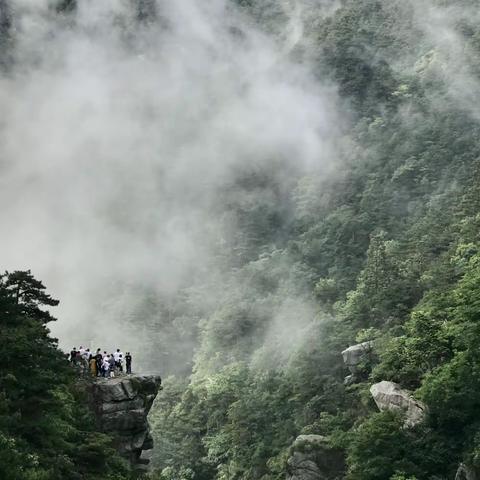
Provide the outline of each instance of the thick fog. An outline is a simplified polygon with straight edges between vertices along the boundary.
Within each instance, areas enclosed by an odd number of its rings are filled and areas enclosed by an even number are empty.
[[[217,250],[229,234],[214,212],[238,172],[269,165],[283,165],[300,175],[309,170],[325,176],[335,161],[334,141],[342,125],[336,109],[336,90],[313,79],[308,64],[296,61],[292,52],[302,39],[302,3],[285,1],[282,13],[285,22],[281,34],[264,31],[231,2],[198,0],[143,2],[127,1],[80,0],[76,10],[59,14],[48,0],[13,0],[3,14],[8,15],[12,39],[0,82],[0,197],[3,207],[0,211],[0,263],[4,269],[30,269],[62,303],[55,313],[59,320],[51,328],[64,348],[94,341],[110,347],[119,342],[125,350],[135,341],[130,332],[118,326],[136,302],[136,292],[145,285],[167,298],[195,276],[215,274]]]

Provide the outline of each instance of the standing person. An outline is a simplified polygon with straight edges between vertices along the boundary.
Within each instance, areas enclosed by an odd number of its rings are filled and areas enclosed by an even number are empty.
[[[73,360],[74,365],[78,365],[80,363],[81,359],[80,351],[76,350],[75,353]]]
[[[109,373],[110,365],[108,357],[104,357],[102,363],[102,371],[103,377],[107,378],[109,377]]]
[[[113,354],[116,366],[118,366],[117,364],[119,359],[120,351],[120,349],[118,349],[113,353],[115,354]]]
[[[103,374],[102,367],[103,357],[100,348],[98,348],[96,352],[95,358],[96,362],[97,376],[99,376]]]
[[[79,361],[81,368],[81,370],[83,375],[87,375],[89,370],[89,356],[87,356],[87,350],[84,350],[83,354],[79,356]]]
[[[123,354],[120,350],[118,348],[114,354],[115,364],[118,370],[121,371],[122,371],[121,362],[122,356],[123,358]]]
[[[120,353],[119,358],[117,365],[119,372],[123,373],[123,355],[124,354]]]
[[[70,360],[73,364],[75,361],[77,353],[76,348],[76,347],[73,347],[73,348],[70,353]]]
[[[93,377],[96,377],[98,373],[97,372],[97,361],[95,357],[91,356],[89,363],[90,372]]]
[[[131,374],[132,373],[131,369],[132,357],[130,353],[131,352],[127,352],[125,357],[126,367],[126,372],[127,374]]]
[[[115,370],[115,362],[114,355],[112,354],[108,356],[109,366],[110,372],[114,372]]]

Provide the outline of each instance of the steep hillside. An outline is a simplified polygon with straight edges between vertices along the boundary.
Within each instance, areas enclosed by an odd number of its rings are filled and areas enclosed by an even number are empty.
[[[474,479],[480,477],[480,333],[479,329],[480,267],[480,12],[476,0],[221,0],[215,1],[127,0],[114,4],[84,0],[41,3],[0,0],[0,106],[6,113],[0,124],[1,199],[6,207],[0,216],[5,231],[0,246],[9,261],[31,261],[53,278],[66,297],[64,317],[57,328],[65,340],[77,335],[131,342],[137,364],[146,372],[169,374],[150,414],[155,447],[151,480],[427,480]],[[132,475],[75,396],[72,376],[45,325],[51,318],[40,306],[57,304],[28,272],[13,272],[0,281],[0,478],[19,480],[128,478]]]
[[[272,207],[257,217],[255,209],[242,213],[245,225],[236,241],[248,246],[250,254],[229,276],[221,291],[219,305],[201,325],[201,345],[197,353],[193,376],[189,382],[170,380],[154,417],[159,445],[155,459],[165,478],[283,479],[290,446],[298,434],[325,435],[333,447],[342,449],[346,458],[346,479],[454,478],[460,463],[478,469],[477,448],[479,429],[475,415],[478,405],[477,356],[478,234],[479,130],[477,105],[479,53],[478,10],[473,2],[391,2],[346,0],[330,15],[305,18],[305,44],[294,53],[298,62],[316,60],[316,75],[324,81],[328,78],[337,85],[346,109],[351,107],[351,122],[338,151],[339,171],[332,177],[304,176],[287,192],[288,215],[282,214],[282,227],[267,226]],[[369,392],[370,384],[383,380],[396,381],[428,406],[427,420],[414,428],[405,431],[401,412],[379,412]],[[374,353],[358,367],[355,382],[343,382],[348,373],[340,354],[347,346],[374,339]],[[243,8],[258,13],[253,1]],[[272,227],[282,235],[271,241]]]

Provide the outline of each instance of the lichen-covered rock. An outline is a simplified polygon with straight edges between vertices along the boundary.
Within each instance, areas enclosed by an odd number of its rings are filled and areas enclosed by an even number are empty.
[[[286,480],[339,480],[344,477],[345,464],[343,452],[331,447],[327,438],[320,435],[300,435],[295,441],[291,448],[290,456],[287,462],[287,469]]]
[[[147,375],[149,376],[134,375],[109,379],[98,378],[94,380],[89,387],[90,404],[95,414],[98,426],[102,431],[111,435],[119,453],[130,461],[134,465],[139,465],[145,463],[141,458],[142,452],[153,448],[153,440],[151,436],[147,417],[156,396],[161,386],[161,380],[159,376]]]
[[[406,417],[405,422],[405,426],[412,427],[422,422],[425,418],[427,410],[426,406],[421,402],[413,398],[408,392],[404,390],[396,383],[388,381],[382,381],[371,386],[370,391],[377,406],[382,411],[389,410],[393,411],[397,410],[405,412]]]

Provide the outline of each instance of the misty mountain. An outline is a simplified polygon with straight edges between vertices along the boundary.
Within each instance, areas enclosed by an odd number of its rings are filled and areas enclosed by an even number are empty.
[[[143,373],[162,373],[164,388],[150,413],[155,443],[151,480],[301,479],[396,480],[474,478],[479,475],[477,410],[480,387],[478,346],[479,164],[480,13],[474,0],[215,0],[210,2],[161,0],[92,1],[0,0],[0,194],[1,254],[7,271],[31,269],[61,301],[50,329],[64,351],[77,344],[129,348]],[[71,469],[47,463],[45,451],[20,430],[0,422],[2,437],[20,442],[15,462],[37,451],[46,476],[20,478],[100,478],[104,471],[113,478],[128,478],[129,473],[103,460],[96,474],[83,466],[75,473],[78,452],[71,453]],[[389,382],[426,412],[419,423],[410,423],[409,412],[375,401],[369,388]],[[314,464],[312,478],[300,473],[299,458]],[[344,361],[341,353],[351,346],[358,355],[353,364]],[[8,369],[0,372],[0,389],[6,389]],[[67,392],[74,382],[65,374],[61,380]],[[78,438],[86,435],[77,418],[74,423]]]

